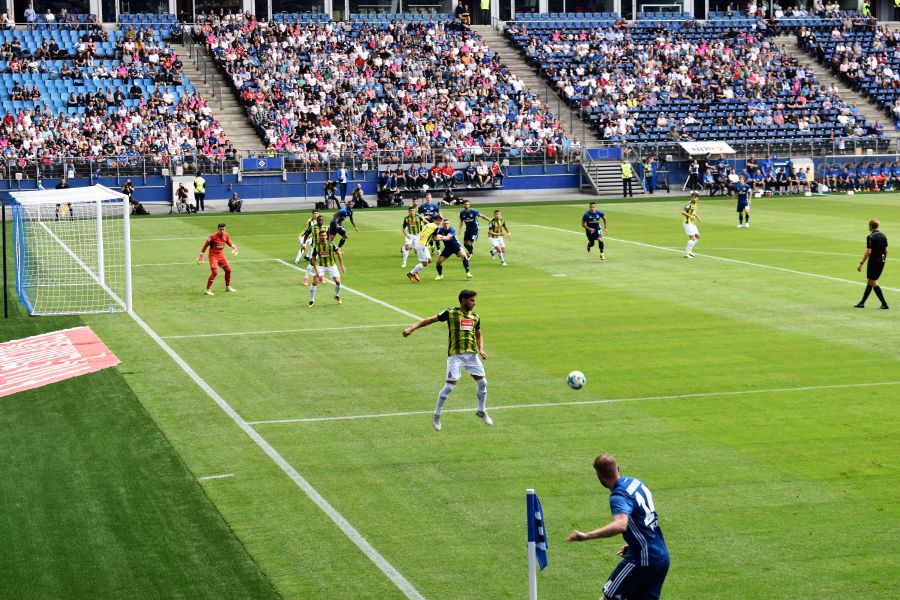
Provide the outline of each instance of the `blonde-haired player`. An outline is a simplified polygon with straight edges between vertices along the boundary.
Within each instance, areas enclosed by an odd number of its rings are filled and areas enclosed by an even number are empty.
[[[684,230],[689,239],[687,243],[684,256],[687,258],[694,258],[695,256],[692,251],[700,237],[696,222],[703,222],[698,213],[698,207],[699,195],[697,191],[691,193],[690,203],[686,204],[681,212]]]
[[[502,218],[500,210],[495,210],[493,218],[489,221],[489,239],[492,247],[491,252],[492,259],[499,257],[502,266],[507,266],[505,259],[505,244],[504,237],[511,236],[509,229],[504,219]]]

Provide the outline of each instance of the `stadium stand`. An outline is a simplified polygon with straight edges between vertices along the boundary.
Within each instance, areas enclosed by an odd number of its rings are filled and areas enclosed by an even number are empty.
[[[291,21],[285,16],[271,28],[250,17],[238,16],[217,26],[207,23],[195,26],[194,35],[205,42],[246,107],[248,114],[272,152],[288,153],[314,167],[338,156],[378,157],[392,163],[463,161],[502,157],[520,160],[556,158],[566,144],[565,128],[475,34],[448,15],[422,14],[353,15],[347,28],[319,18]]]
[[[549,80],[565,100],[595,125],[603,138],[634,146],[653,144],[663,149],[677,147],[679,142],[727,139],[755,151],[801,145],[813,150],[831,148],[837,139],[880,138],[867,122],[833,90],[824,87],[810,71],[782,52],[758,29],[758,19],[732,16],[702,22],[692,21],[687,14],[643,14],[632,24],[616,19],[595,19],[592,14],[560,21],[549,19],[530,19],[506,25],[506,34],[532,64]]]
[[[91,26],[91,16],[68,15],[72,23],[37,23],[34,29],[0,31],[0,151],[3,155],[2,175],[11,177],[16,171],[33,178],[38,164],[43,176],[61,176],[71,168],[79,175],[93,177],[107,172],[128,173],[130,165],[151,163],[151,174],[176,163],[233,159],[235,154],[224,131],[212,117],[210,108],[183,74],[180,59],[166,40],[177,28],[169,15],[122,15],[130,22],[111,32]]]

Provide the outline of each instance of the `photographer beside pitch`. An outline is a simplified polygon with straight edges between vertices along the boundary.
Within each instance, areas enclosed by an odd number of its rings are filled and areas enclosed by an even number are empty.
[[[574,531],[565,539],[570,542],[613,537],[622,534],[627,544],[616,553],[624,559],[614,569],[603,588],[603,600],[626,598],[630,600],[658,600],[671,562],[662,532],[659,526],[652,495],[645,483],[635,478],[622,475],[614,457],[608,453],[595,457],[593,467],[602,486],[610,490],[609,502],[613,520],[604,526],[589,532]]]

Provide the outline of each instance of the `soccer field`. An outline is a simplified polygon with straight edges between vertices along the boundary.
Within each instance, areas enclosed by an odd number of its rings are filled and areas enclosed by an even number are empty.
[[[682,599],[807,598],[894,598],[900,575],[900,403],[900,268],[889,258],[881,284],[892,310],[881,311],[873,294],[864,310],[853,308],[864,290],[864,273],[856,273],[870,217],[878,217],[889,240],[900,240],[900,207],[897,194],[755,199],[751,229],[737,229],[733,201],[702,198],[698,258],[685,260],[680,199],[600,202],[609,220],[605,262],[586,250],[579,219],[589,203],[499,205],[511,230],[506,269],[490,259],[486,232],[477,244],[469,281],[456,257],[447,261],[442,282],[428,266],[419,284],[409,284],[400,265],[402,210],[355,211],[361,231],[346,243],[343,305],[333,303],[330,285],[321,285],[314,308],[293,261],[306,212],[152,218],[132,221],[135,314],[33,319],[15,311],[0,340],[87,323],[123,362],[117,368],[0,400],[0,450],[11,464],[0,489],[9,502],[0,521],[0,536],[13,551],[0,551],[0,597],[143,598],[524,598],[527,593],[525,488],[535,488],[542,501],[549,542],[549,567],[538,576],[539,598],[596,598],[618,558],[619,539],[566,545],[564,538],[574,528],[590,530],[609,521],[608,494],[595,479],[590,461],[601,451],[616,455],[624,472],[649,484],[673,561],[662,597]],[[475,386],[462,379],[445,407],[442,432],[432,431],[431,414],[444,377],[447,332],[440,322],[403,339],[402,328],[452,305],[461,289],[476,289],[485,342],[490,428],[475,417]],[[241,253],[231,261],[237,294],[226,294],[221,273],[210,298],[201,294],[209,269],[195,260],[204,239],[223,218]],[[564,377],[575,368],[588,376],[584,390],[569,390]],[[476,205],[488,217],[494,205]]]

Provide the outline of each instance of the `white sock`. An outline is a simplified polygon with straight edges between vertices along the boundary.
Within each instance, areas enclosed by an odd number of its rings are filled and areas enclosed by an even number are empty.
[[[310,289],[310,301],[313,302],[315,301],[316,292],[317,288],[316,286],[312,286]]]
[[[476,393],[478,401],[478,412],[485,412],[486,408],[487,390],[487,382],[485,378],[481,378],[483,379],[476,380]]]
[[[341,285],[338,283],[336,284],[335,285],[335,291],[334,296],[335,298],[339,298],[340,296]]]
[[[312,265],[310,264],[306,267],[304,275],[304,279],[308,279],[310,274],[312,270]]]
[[[303,256],[304,252],[304,250],[302,247],[300,250],[299,248],[297,255],[295,259],[295,262],[299,262]]]
[[[501,263],[505,263],[505,256],[504,252],[500,251],[498,253]]]
[[[696,241],[692,239],[690,239],[687,244],[685,252],[690,254],[692,250],[696,243]]]
[[[409,249],[405,246],[403,246],[401,250],[402,250],[402,255],[404,264],[405,264],[408,258],[409,253]]]
[[[448,397],[455,387],[456,384],[447,382],[443,387],[439,393],[437,400],[435,411],[435,415],[441,415],[443,407],[446,402]]]
[[[411,272],[412,274],[416,274],[419,272],[423,269],[424,269],[424,265],[422,263],[418,263],[412,268]]]

